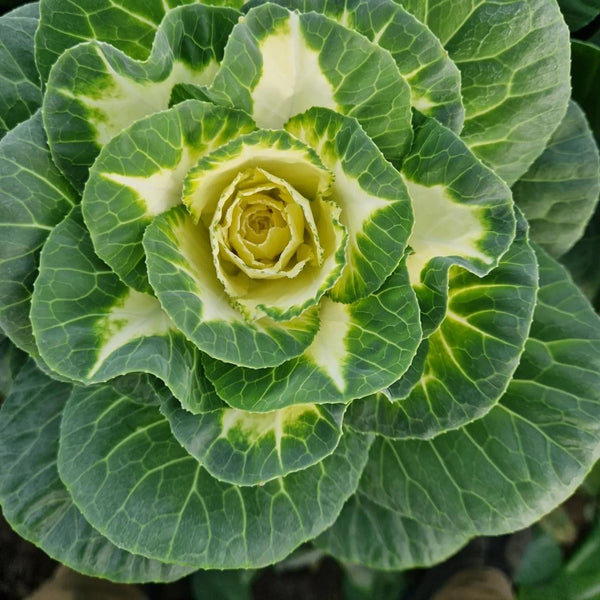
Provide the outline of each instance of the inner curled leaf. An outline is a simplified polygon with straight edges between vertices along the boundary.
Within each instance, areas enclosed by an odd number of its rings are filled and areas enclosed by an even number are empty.
[[[319,241],[319,235],[308,201],[287,182],[259,168],[248,168],[239,173],[233,182],[222,195],[211,225],[211,240],[216,260],[220,260],[224,271],[231,275],[241,271],[251,279],[269,279],[294,278],[306,265],[317,266],[323,263],[323,249]]]
[[[202,158],[185,178],[183,201],[192,216],[201,222],[200,230],[208,236],[217,277],[233,304],[250,321],[267,316],[278,321],[293,319],[318,302],[339,278],[346,261],[347,230],[340,222],[341,207],[330,199],[333,174],[322,163],[314,151],[285,131],[257,130],[225,145]]]

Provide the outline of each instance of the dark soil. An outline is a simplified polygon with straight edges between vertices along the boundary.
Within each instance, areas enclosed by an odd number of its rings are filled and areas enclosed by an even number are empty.
[[[4,518],[0,515],[0,599],[5,600],[20,600],[30,594],[43,582],[50,577],[57,564],[40,550],[14,533]]]
[[[333,559],[325,559],[314,569],[306,569],[281,573],[272,568],[263,570],[253,585],[253,595],[256,600],[343,600],[341,589],[342,574],[340,568]]]
[[[23,600],[48,579],[59,564],[50,558],[42,551],[17,535],[0,515],[0,600]],[[258,576],[253,585],[253,598],[263,600],[344,600],[341,591],[341,570],[333,559],[324,559],[313,569],[303,569],[281,573],[275,568],[264,569]],[[188,600],[192,597],[190,578],[170,584],[154,584],[141,586],[150,600]]]

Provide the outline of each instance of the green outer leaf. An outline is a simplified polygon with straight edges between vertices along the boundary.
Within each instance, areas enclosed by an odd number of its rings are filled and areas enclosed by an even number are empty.
[[[69,48],[87,40],[97,40],[109,43],[126,53],[134,59],[145,60],[149,55],[156,31],[165,14],[165,9],[187,4],[196,0],[146,0],[134,3],[128,0],[41,0],[40,5],[41,18],[39,31],[36,35],[36,60],[43,82],[47,81],[52,66],[63,52]],[[203,0],[202,4],[240,8],[243,3],[241,0]]]
[[[413,201],[414,224],[409,244],[415,252],[407,258],[407,266],[421,306],[423,329],[427,335],[437,327],[444,316],[447,292],[447,270],[451,264],[457,264],[482,277],[494,268],[514,238],[516,222],[510,190],[496,174],[478,160],[460,138],[431,118],[417,118],[415,122],[415,135],[411,152],[403,161],[402,172]]]
[[[366,460],[371,438],[346,432],[335,452],[314,466],[260,486],[242,488],[214,480],[173,438],[167,421],[155,407],[143,407],[115,394],[108,388],[100,386],[95,388],[79,388],[72,396],[63,414],[59,455],[59,472],[86,518],[121,547],[149,556],[200,568],[254,568],[280,560],[302,542],[312,538],[332,523],[348,496],[353,493]]]
[[[312,344],[301,356],[272,369],[242,369],[204,356],[204,363],[207,376],[214,384],[218,394],[230,405],[243,410],[268,411],[295,404],[345,402],[377,391],[398,379],[411,363],[421,338],[418,308],[403,263],[377,292],[350,305],[335,303],[326,298],[321,302],[320,328]]]
[[[0,141],[0,326],[17,346],[37,358],[39,354],[31,330],[29,315],[31,296],[38,266],[39,252],[49,233],[56,224],[60,222],[79,199],[76,193],[54,165],[48,149],[40,112],[19,125]]]
[[[44,376],[30,359],[20,373],[10,397],[4,402],[0,411],[0,459],[3,466],[3,475],[0,479],[0,500],[4,516],[18,534],[39,546],[53,558],[86,575],[104,577],[123,582],[170,581],[186,576],[192,569],[162,563],[131,554],[118,548],[92,528],[75,506],[71,497],[59,477],[56,463],[61,415],[72,388],[70,384],[61,383]]]
[[[346,264],[340,278],[329,292],[331,298],[340,302],[352,302],[375,292],[398,265],[404,253],[408,237],[412,228],[412,214],[410,198],[400,175],[386,160],[355,119],[338,114],[325,108],[317,107],[291,119],[285,124],[285,129],[316,150],[323,164],[333,172],[332,198],[341,208],[340,220],[348,232],[348,243],[346,249]]]
[[[431,438],[445,431],[457,428],[487,413],[504,393],[517,366],[527,338],[535,306],[538,279],[536,257],[527,240],[527,225],[521,218],[517,238],[500,262],[499,266],[482,279],[456,266],[450,270],[448,311],[440,326],[427,340],[427,352],[420,376],[412,390],[407,395],[401,379],[382,394],[353,402],[349,410],[347,422],[362,432],[374,432],[393,439],[414,438]],[[397,387],[401,397],[395,396]]]
[[[401,74],[409,84],[412,106],[427,116],[434,118],[457,133],[462,129],[464,114],[460,89],[460,73],[432,32],[411,14],[392,0],[342,0],[277,0],[277,4],[292,10],[322,13],[343,25],[355,30],[391,53]],[[269,0],[255,0],[244,5],[246,9],[262,4]]]
[[[473,535],[496,535],[524,527],[568,497],[580,483],[590,467],[599,458],[600,412],[600,321],[582,295],[569,279],[566,271],[541,250],[537,250],[541,286],[529,340],[517,371],[504,397],[486,416],[464,427],[429,440],[390,441],[380,437],[374,445],[357,493],[345,507],[335,526],[319,539],[319,545],[340,558],[383,568],[404,569],[436,562],[453,552]],[[368,535],[370,544],[361,543]]]
[[[180,104],[169,110],[151,115],[133,124],[105,145],[90,171],[90,176],[83,195],[82,208],[97,254],[130,286],[140,291],[149,291],[142,237],[145,229],[155,216],[180,203],[185,175],[201,156],[242,134],[254,129],[254,122],[242,112],[194,100]]]
[[[319,327],[318,312],[315,307],[308,308],[301,316],[286,322],[277,322],[265,317],[252,322],[246,321],[242,313],[230,306],[230,300],[216,275],[206,229],[202,223],[196,225],[182,205],[156,217],[146,231],[144,241],[150,282],[164,309],[179,329],[204,352],[220,360],[256,368],[276,365],[302,353],[312,341]]]
[[[25,353],[19,350],[10,340],[2,334],[0,334],[0,399],[5,398],[9,395],[15,379],[27,357]]]
[[[579,41],[574,39],[571,44],[572,54],[572,75],[573,97],[584,111],[596,138],[596,142],[600,145],[600,106],[598,100],[598,91],[600,84],[600,48],[596,45]]]
[[[42,103],[42,96],[40,88],[40,82],[33,55],[34,34],[38,24],[38,19],[24,16],[16,16],[10,13],[0,18],[0,81],[2,88],[0,95],[0,138],[9,130],[35,113]]]
[[[567,23],[572,31],[576,31],[582,28],[592,21],[600,14],[600,0],[558,0],[558,3]]]
[[[268,481],[306,468],[317,463],[334,452],[342,435],[342,423],[345,407],[310,404],[294,406],[267,413],[252,413],[227,407],[198,415],[193,415],[183,409],[174,398],[162,405],[161,411],[168,419],[174,436],[179,442],[212,476],[221,481],[244,486],[262,484]]]
[[[531,238],[553,256],[558,257],[566,253],[583,234],[586,225],[593,213],[600,194],[600,158],[597,146],[583,112],[575,102],[571,102],[565,117],[553,135],[546,149],[527,172],[512,188],[514,200],[524,213],[531,227]]]
[[[53,370],[66,377],[86,383],[102,382],[122,374],[138,371],[151,373],[163,380],[185,407],[196,410],[213,408],[217,399],[203,376],[199,352],[175,329],[155,298],[132,290],[119,280],[94,253],[89,235],[83,224],[79,208],[77,207],[51,233],[41,254],[40,269],[32,299],[31,317],[33,329],[42,357]]]
[[[291,117],[317,105],[333,109],[337,112],[355,117],[386,156],[399,160],[409,147],[411,138],[410,90],[389,54],[357,33],[318,13],[298,14],[272,4],[252,8],[233,30],[229,39],[221,66],[210,89],[210,94],[217,102],[243,109],[254,117],[259,127],[279,129]],[[302,68],[295,67],[298,60],[302,60]]]
[[[52,154],[57,165],[78,190],[82,190],[88,177],[88,171],[103,145],[138,119],[167,108],[173,84],[184,82],[206,84],[211,83],[230,31],[240,14],[236,10],[194,4],[170,11],[158,29],[151,54],[146,62],[138,62],[111,46],[103,43],[89,42],[67,50],[53,66],[43,103],[44,121]]]
[[[462,78],[461,89],[466,112],[466,119],[461,136],[473,151],[510,185],[520,178],[544,149],[551,135],[564,116],[570,94],[569,77],[569,32],[555,2],[547,0],[504,0],[500,3],[493,0],[402,0],[402,4],[434,32],[460,70]]]

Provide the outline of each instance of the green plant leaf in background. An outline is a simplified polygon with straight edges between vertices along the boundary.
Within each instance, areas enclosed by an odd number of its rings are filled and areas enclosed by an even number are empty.
[[[594,528],[565,564],[561,568],[556,570],[548,580],[537,584],[533,582],[528,585],[525,581],[519,589],[518,600],[537,600],[541,598],[552,600],[595,600],[598,596],[600,588],[600,526],[597,522]]]
[[[600,13],[600,0],[558,0],[559,5],[567,23],[572,31],[576,31],[584,27],[596,18]]]
[[[514,578],[515,583],[522,587],[533,586],[553,578],[558,570],[562,567],[564,561],[561,546],[552,536],[536,527],[535,527],[532,541],[528,545],[526,549]]]
[[[251,589],[252,580],[256,575],[255,571],[249,570],[242,570],[230,571],[197,571],[192,578],[192,591],[194,595],[194,600],[252,600]]]
[[[343,564],[344,571],[343,590],[345,600],[388,600],[394,598],[400,598],[404,589],[408,587],[406,575],[402,572],[394,572],[378,571],[358,565]]]

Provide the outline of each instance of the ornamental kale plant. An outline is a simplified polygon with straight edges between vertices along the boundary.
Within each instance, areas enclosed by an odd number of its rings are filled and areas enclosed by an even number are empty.
[[[581,237],[599,196],[599,153],[583,112],[571,98],[569,32],[555,0],[281,0],[276,3],[170,0],[41,0],[0,18],[1,124],[0,163],[0,320],[9,392],[0,412],[0,503],[10,525],[55,558],[80,571],[121,581],[173,580],[199,568],[255,568],[278,561],[308,539],[337,558],[380,568],[402,569],[438,562],[476,535],[504,533],[530,524],[571,494],[600,454],[600,320],[558,261]]]

